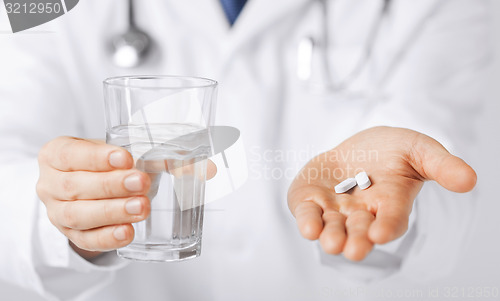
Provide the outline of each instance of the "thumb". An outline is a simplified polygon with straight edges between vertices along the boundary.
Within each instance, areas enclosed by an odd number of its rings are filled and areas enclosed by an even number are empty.
[[[416,171],[426,180],[433,180],[437,182],[446,189],[456,192],[467,192],[473,189],[476,184],[477,178],[476,172],[463,160],[449,153],[439,142],[428,136],[421,134],[417,139],[411,154],[411,164]]]

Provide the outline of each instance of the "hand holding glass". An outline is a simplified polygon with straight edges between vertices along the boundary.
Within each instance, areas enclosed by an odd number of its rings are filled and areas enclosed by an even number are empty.
[[[164,77],[145,76],[143,77],[121,77],[111,78],[104,81],[107,143],[120,146],[128,150],[133,156],[136,168],[149,174],[152,184],[148,194],[151,204],[151,215],[145,220],[134,224],[135,237],[131,244],[118,250],[118,255],[124,258],[145,261],[177,261],[200,256],[204,208],[205,185],[207,170],[207,162],[211,149],[208,137],[209,127],[213,126],[217,83],[209,79],[186,77]]]

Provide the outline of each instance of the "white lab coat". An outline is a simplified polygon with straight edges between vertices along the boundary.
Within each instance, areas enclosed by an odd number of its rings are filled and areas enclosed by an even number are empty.
[[[371,97],[347,99],[329,93],[316,95],[304,88],[295,75],[298,40],[307,34],[322,33],[317,2],[309,0],[250,0],[233,29],[229,28],[218,1],[171,1],[141,0],[137,7],[137,23],[154,38],[156,49],[147,64],[131,71],[112,66],[106,44],[112,36],[125,30],[125,1],[95,1],[85,0],[64,17],[32,30],[46,33],[0,34],[0,209],[0,279],[38,293],[48,299],[107,300],[317,300],[347,297],[337,291],[391,275],[386,285],[411,284],[414,280],[446,275],[456,263],[456,255],[463,246],[473,219],[474,205],[469,197],[447,192],[433,184],[427,184],[417,199],[409,232],[399,240],[376,248],[367,260],[354,264],[339,256],[324,255],[317,243],[302,239],[286,204],[286,191],[298,169],[315,155],[332,147],[362,129],[377,125],[402,126],[429,134],[460,155],[471,156],[476,130],[474,126],[482,100],[482,84],[490,58],[489,47],[488,1],[474,0],[394,0],[390,16],[384,21],[372,60],[355,84],[362,88],[378,86]],[[241,130],[248,157],[249,179],[242,189],[206,207],[202,257],[181,263],[153,264],[131,263],[118,259],[113,252],[87,263],[68,247],[67,239],[50,224],[43,205],[36,196],[35,185],[38,175],[36,156],[43,143],[61,135],[95,138],[104,138],[103,103],[101,81],[106,77],[124,74],[177,74],[203,76],[220,81],[216,124],[235,126]],[[331,15],[330,25],[334,46],[329,54],[333,61],[332,70],[341,73],[363,48],[369,29],[377,15],[381,0],[337,0]]]

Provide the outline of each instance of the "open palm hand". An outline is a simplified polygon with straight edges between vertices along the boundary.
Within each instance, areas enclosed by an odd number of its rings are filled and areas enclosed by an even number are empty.
[[[306,239],[319,240],[324,252],[331,254],[343,254],[348,259],[358,261],[366,257],[375,244],[383,244],[398,238],[406,232],[408,225],[408,220],[414,200],[426,180],[434,180],[446,189],[457,192],[467,192],[475,186],[476,176],[474,170],[461,159],[452,155],[437,141],[425,135],[408,129],[384,127],[376,127],[361,132],[348,139],[335,148],[312,159],[299,173],[290,187],[288,194],[288,202],[290,210],[295,217],[300,231]],[[344,194],[335,194],[334,186],[346,179],[354,176],[361,171],[367,171],[373,185],[362,191],[358,186]]]

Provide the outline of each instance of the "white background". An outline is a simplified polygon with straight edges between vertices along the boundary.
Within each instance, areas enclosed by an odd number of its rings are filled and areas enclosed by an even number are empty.
[[[497,57],[496,62],[492,69],[491,84],[487,108],[481,121],[481,156],[470,162],[478,172],[478,190],[480,195],[477,201],[479,208],[479,215],[473,237],[469,245],[464,248],[463,253],[454,273],[447,279],[432,284],[429,286],[442,288],[447,287],[465,288],[466,292],[472,288],[480,290],[486,287],[495,288],[500,291],[500,199],[499,195],[500,185],[500,58],[500,19],[500,0],[492,0],[496,6],[493,13],[494,17],[495,36],[497,40],[495,42]],[[0,282],[0,300],[39,300],[36,296]],[[478,297],[470,299],[499,300],[494,298],[482,298]],[[464,300],[468,298],[448,298],[451,300],[455,299]],[[428,296],[429,300],[437,300]]]

